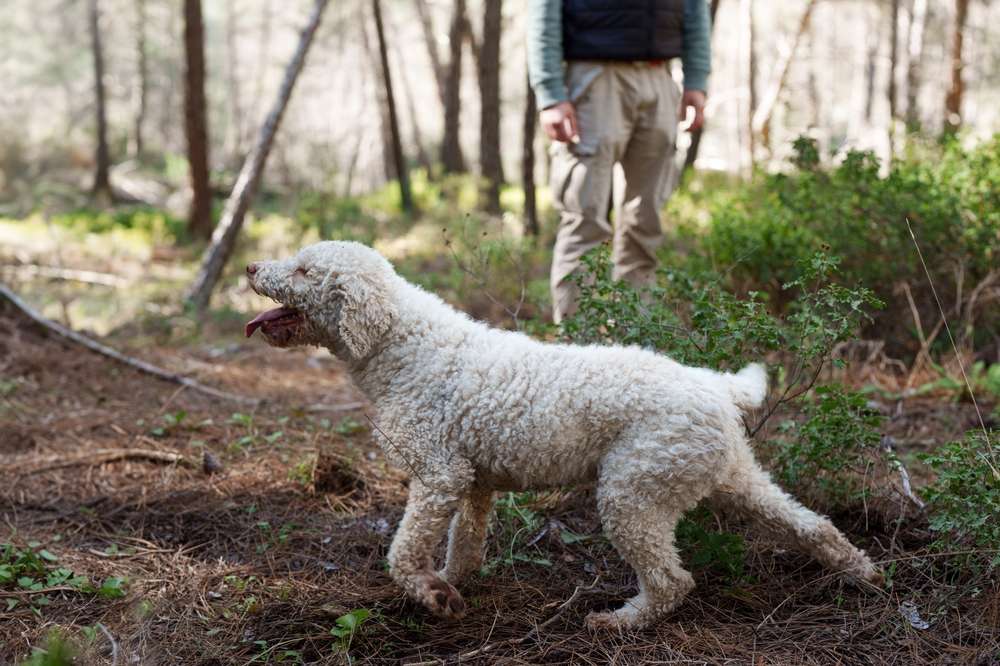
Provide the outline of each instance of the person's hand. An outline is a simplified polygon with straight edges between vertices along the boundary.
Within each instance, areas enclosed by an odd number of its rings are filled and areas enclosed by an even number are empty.
[[[694,111],[694,116],[686,131],[691,132],[701,129],[704,123],[704,109],[706,101],[706,95],[704,91],[690,89],[684,89],[679,116],[679,121],[683,122],[687,116],[687,110],[691,107]]]
[[[572,103],[568,101],[563,101],[542,110],[539,116],[540,123],[550,140],[561,142],[577,142],[579,138],[575,109]]]

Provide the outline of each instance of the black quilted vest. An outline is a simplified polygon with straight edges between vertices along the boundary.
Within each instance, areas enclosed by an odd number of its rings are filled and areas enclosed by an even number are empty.
[[[683,43],[684,0],[563,0],[563,56],[565,60],[667,60],[681,55]]]

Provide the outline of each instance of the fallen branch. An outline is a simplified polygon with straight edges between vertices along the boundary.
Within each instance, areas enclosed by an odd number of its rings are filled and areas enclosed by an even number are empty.
[[[84,270],[70,269],[34,264],[5,264],[0,267],[5,271],[10,270],[20,278],[44,278],[85,283],[111,287],[119,287],[128,284],[129,280],[115,274]]]
[[[47,330],[97,353],[163,380],[182,385],[196,391],[216,398],[244,404],[257,405],[261,403],[260,399],[230,393],[204,385],[191,378],[169,371],[136,358],[131,357],[44,317],[33,309],[4,284],[0,284],[0,299],[8,301],[33,321]]]
[[[198,466],[195,462],[179,454],[145,449],[97,449],[76,457],[54,456],[0,466],[0,474],[9,473],[16,473],[23,476],[79,465],[94,466],[124,460],[141,460],[165,464],[172,464],[192,468]],[[31,467],[32,463],[37,467]]]

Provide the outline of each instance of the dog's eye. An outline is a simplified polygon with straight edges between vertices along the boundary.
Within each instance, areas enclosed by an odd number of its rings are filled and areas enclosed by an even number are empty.
[[[303,276],[304,277],[308,275],[309,271],[308,269],[300,266],[296,268],[295,273],[297,275]]]

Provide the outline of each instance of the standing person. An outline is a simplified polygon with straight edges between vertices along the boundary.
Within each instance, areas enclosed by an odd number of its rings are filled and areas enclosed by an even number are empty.
[[[701,127],[711,64],[709,18],[706,0],[529,0],[528,45],[529,77],[540,107],[540,123],[552,141],[551,190],[561,217],[552,261],[551,280],[554,319],[557,324],[576,310],[577,289],[568,278],[578,268],[582,255],[612,236],[614,275],[640,287],[655,280],[656,250],[663,240],[659,214],[675,176],[675,143],[679,123],[690,107],[694,114],[689,131]],[[626,182],[623,210],[613,230],[607,217],[615,162],[622,164]],[[683,93],[672,79],[667,62],[680,56],[684,77]]]

